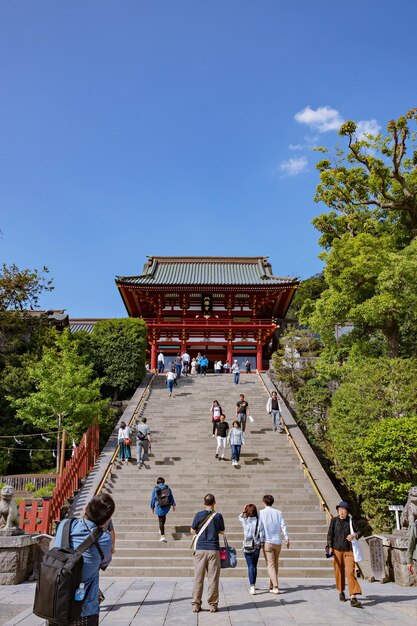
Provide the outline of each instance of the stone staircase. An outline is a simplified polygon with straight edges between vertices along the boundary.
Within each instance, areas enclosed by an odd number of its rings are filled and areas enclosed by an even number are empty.
[[[291,542],[290,550],[283,547],[280,560],[280,575],[284,577],[332,577],[332,566],[324,556],[327,528],[325,514],[320,510],[317,498],[308,480],[304,478],[299,462],[285,435],[273,431],[265,407],[268,396],[258,375],[241,375],[241,383],[235,387],[231,375],[221,374],[195,378],[181,378],[174,390],[174,397],[169,398],[165,386],[165,377],[156,377],[139,416],[146,416],[152,431],[153,444],[149,462],[141,470],[133,463],[126,465],[116,464],[103,489],[115,499],[116,509],[113,519],[117,535],[116,554],[105,574],[112,576],[192,576],[192,554],[189,548],[191,522],[195,513],[203,508],[202,501],[206,492],[214,493],[217,503],[216,509],[224,515],[228,542],[238,551],[238,567],[233,570],[226,570],[221,574],[233,577],[246,577],[246,563],[241,551],[242,529],[237,517],[246,503],[253,502],[261,509],[263,494],[270,493],[275,497],[275,506],[283,511]],[[226,453],[227,462],[215,460],[216,441],[212,436],[210,407],[213,398],[219,401],[231,427],[240,393],[244,393],[255,421],[247,425],[246,444],[243,448],[239,468],[230,464],[230,447]],[[159,542],[158,519],[150,510],[150,496],[158,476],[163,476],[173,492],[177,505],[175,513],[171,510],[167,518],[166,530],[167,544]],[[262,555],[259,562],[259,576],[267,575]],[[135,457],[135,445],[131,450]]]

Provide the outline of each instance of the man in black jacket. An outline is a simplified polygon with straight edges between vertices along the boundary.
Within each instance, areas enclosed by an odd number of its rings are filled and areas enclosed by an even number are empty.
[[[339,599],[344,602],[346,600],[345,595],[345,582],[347,577],[349,594],[351,599],[351,606],[358,608],[362,608],[362,604],[356,599],[356,595],[362,593],[361,588],[355,576],[355,565],[352,548],[352,540],[360,537],[362,533],[357,529],[352,518],[352,523],[353,535],[350,526],[350,521],[349,506],[347,502],[341,502],[336,508],[338,512],[338,516],[333,518],[330,523],[327,539],[327,553],[334,557],[334,570],[336,582],[336,586],[339,592]]]

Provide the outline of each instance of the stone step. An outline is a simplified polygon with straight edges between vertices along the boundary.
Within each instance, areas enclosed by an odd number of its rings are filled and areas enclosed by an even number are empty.
[[[158,541],[157,546],[148,548],[117,545],[117,551],[113,559],[118,558],[160,558],[165,559],[186,558],[190,559],[189,541],[182,546],[178,546],[178,541],[174,547],[170,547],[172,543],[164,543]],[[289,551],[291,554],[291,558],[298,558],[323,559],[324,548],[320,548],[304,550],[291,547]],[[236,547],[237,552],[244,558],[241,549],[241,541]]]
[[[112,564],[106,571],[101,573],[101,576],[151,577],[169,577],[173,578],[186,577],[193,577],[194,572],[190,558],[190,565],[185,567],[158,565],[147,567],[143,566],[133,567],[120,566]],[[280,578],[333,578],[333,568],[328,567],[321,567],[314,565],[302,565],[299,560],[297,565],[282,567],[280,563],[279,574]],[[221,576],[224,577],[242,578],[247,579],[247,569],[246,564],[242,564],[233,569],[222,570]],[[267,574],[266,568],[259,567],[259,576],[266,578]],[[275,622],[267,622],[272,624]]]
[[[238,567],[234,570],[225,570],[221,575],[247,578],[247,568],[241,549],[243,534],[237,515],[250,500],[262,508],[262,494],[273,493],[277,505],[283,512],[291,540],[291,550],[283,550],[280,560],[280,575],[291,577],[332,577],[332,565],[324,557],[327,529],[326,518],[286,436],[272,431],[271,419],[264,408],[268,397],[258,375],[244,377],[239,386],[233,385],[231,377],[210,375],[202,379],[180,379],[173,398],[168,397],[163,376],[155,379],[149,396],[138,414],[147,417],[152,431],[153,445],[149,460],[141,470],[136,466],[136,442],[133,436],[132,454],[133,460],[127,464],[117,462],[103,490],[112,494],[116,503],[114,522],[117,536],[116,553],[105,575],[142,576],[193,576],[190,542],[190,524],[196,512],[202,508],[202,500],[205,493],[215,493],[218,509],[224,516],[228,540],[238,551]],[[256,422],[247,425],[246,444],[242,449],[240,464],[237,468],[230,464],[230,446],[226,451],[226,461],[215,460],[216,441],[211,435],[210,407],[213,399],[218,399],[230,424],[234,418],[236,402],[240,393],[244,393]],[[168,516],[166,527],[167,545],[159,541],[158,521],[149,508],[152,489],[161,474],[172,489],[177,503],[177,510]],[[262,575],[266,576],[265,562],[262,556],[259,565]]]

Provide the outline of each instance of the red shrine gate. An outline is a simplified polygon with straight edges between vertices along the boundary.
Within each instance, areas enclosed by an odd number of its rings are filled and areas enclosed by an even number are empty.
[[[158,351],[163,351],[166,358],[187,350],[193,358],[198,352],[206,354],[210,361],[221,359],[230,363],[236,358],[240,362],[248,357],[253,366],[260,370],[264,368],[276,344],[275,331],[285,314],[297,288],[298,280],[294,278],[273,276],[271,266],[266,257],[149,257],[140,276],[116,277],[116,283],[130,317],[141,317],[147,323],[151,370],[156,368]]]

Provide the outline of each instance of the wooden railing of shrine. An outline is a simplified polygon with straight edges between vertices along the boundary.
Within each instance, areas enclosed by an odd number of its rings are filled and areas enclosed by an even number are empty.
[[[24,500],[19,504],[20,527],[28,533],[41,533],[52,534],[54,522],[60,521],[61,510],[67,498],[71,498],[79,488],[80,480],[86,477],[93,467],[99,454],[99,424],[93,424],[84,435],[79,445],[75,448],[71,459],[66,461],[63,473],[57,480],[55,488],[51,497],[45,497],[31,501]]]

